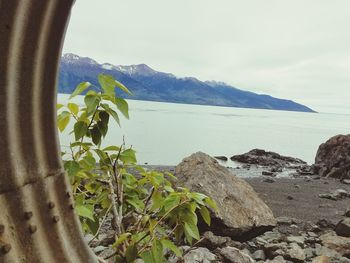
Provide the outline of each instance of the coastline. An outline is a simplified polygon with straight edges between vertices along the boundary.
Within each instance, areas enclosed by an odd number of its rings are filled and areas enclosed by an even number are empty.
[[[283,217],[295,218],[302,223],[311,222],[315,224],[319,220],[324,219],[335,224],[341,219],[346,209],[350,209],[349,199],[344,199],[336,201],[318,197],[319,194],[324,194],[333,192],[338,189],[343,189],[350,192],[350,185],[343,184],[339,180],[332,178],[321,178],[317,176],[301,176],[296,178],[283,176],[281,177],[277,176],[273,178],[274,183],[264,182],[270,176],[256,176],[256,171],[244,168],[239,168],[239,174],[245,174],[248,176],[240,176],[235,174],[236,169],[230,169],[233,176],[237,176],[243,179],[249,183],[257,193],[262,200],[271,208],[276,218]],[[175,170],[175,166],[159,165],[141,165],[145,168],[165,172],[169,172],[173,173]]]

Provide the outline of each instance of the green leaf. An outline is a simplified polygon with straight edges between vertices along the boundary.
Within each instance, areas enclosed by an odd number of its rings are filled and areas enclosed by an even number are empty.
[[[155,261],[153,262],[158,263],[162,263],[164,262],[163,247],[162,243],[159,240],[155,239],[152,243],[152,250],[151,248],[152,255]]]
[[[200,209],[200,213],[203,219],[208,226],[210,226],[211,222],[211,218],[209,210],[204,206],[203,205]]]
[[[89,219],[93,221],[95,220],[93,214],[94,214],[94,210],[92,205],[76,205],[75,208],[75,210],[80,217],[88,218]]]
[[[120,112],[128,119],[129,119],[129,115],[128,110],[129,112],[128,104],[125,99],[119,98],[115,98],[115,103]]]
[[[87,107],[87,114],[88,116],[92,114],[96,109],[100,101],[100,98],[96,95],[86,95],[84,99],[84,101]]]
[[[96,126],[94,127],[90,130],[90,131],[93,143],[96,145],[99,145],[100,144],[102,135],[98,127]]]
[[[138,254],[138,253],[137,249],[135,245],[130,245],[126,250],[125,254],[126,260],[128,263],[132,263],[136,258],[137,260]]]
[[[79,121],[77,122],[76,122],[74,126],[74,130],[75,140],[77,141],[84,136],[85,136],[88,130],[88,126],[85,122]]]
[[[110,95],[114,95],[115,93],[116,82],[113,76],[105,74],[99,74],[98,79],[99,82],[101,86],[105,93],[109,94]]]
[[[97,122],[97,125],[103,137],[105,137],[107,133],[108,129],[109,115],[106,111],[100,111],[99,114],[100,121]]]
[[[109,146],[103,149],[101,150],[104,151],[119,151],[120,148],[116,146]]]
[[[137,210],[135,211],[142,211],[144,207],[144,203],[140,200],[139,201],[138,197],[135,197],[131,198],[127,198],[126,202],[132,206]]]
[[[149,251],[147,251],[143,253],[142,252],[141,257],[145,263],[153,263],[155,262],[155,258],[154,260],[152,253]]]
[[[193,238],[197,240],[199,240],[200,237],[198,229],[196,225],[191,223],[187,223],[187,221],[184,225],[184,227],[185,233],[186,233]]]
[[[115,81],[116,86],[125,92],[130,95],[132,95],[132,94],[128,88],[123,85],[123,84],[116,80]]]
[[[174,195],[170,194],[164,201],[164,207],[165,211],[168,211],[172,209],[180,203],[180,196],[176,195]]]
[[[75,162],[77,161],[69,160],[64,163],[64,167],[67,172],[69,176],[69,177],[73,177],[79,172],[80,168],[79,163]]]
[[[99,229],[99,221],[98,217],[94,216],[94,221],[88,218],[86,221],[86,223],[88,226],[92,234],[95,235]]]
[[[58,115],[57,121],[58,127],[61,133],[62,132],[64,131],[64,130],[67,126],[70,120],[71,115],[70,114],[68,111],[64,111]]]
[[[121,234],[112,246],[114,248],[116,248],[126,240],[127,238],[131,236],[131,233],[124,233],[122,234]]]
[[[115,120],[118,124],[120,127],[120,122],[118,114],[112,109],[110,108],[108,104],[101,104],[102,108],[104,108],[107,113],[115,119]]]
[[[160,192],[156,190],[153,194],[151,198],[152,202],[152,208],[151,208],[153,211],[157,209],[162,207],[164,199],[163,198],[161,192]]]
[[[124,150],[120,155],[120,160],[125,164],[131,164],[129,163],[133,164],[137,162],[136,158],[135,151],[131,149],[126,149],[128,150]]]
[[[173,251],[176,256],[180,257],[182,254],[180,250],[173,242],[168,239],[162,239],[161,242],[164,248],[166,248],[172,251]]]
[[[68,104],[67,106],[70,111],[75,115],[77,115],[79,111],[79,106],[77,104],[73,103],[68,103]]]
[[[83,82],[79,84],[78,84],[76,88],[72,94],[71,95],[69,99],[73,98],[73,97],[78,95],[80,94],[86,89],[90,86],[91,86],[91,83],[87,82]]]
[[[62,109],[61,108],[65,105],[61,104],[56,104],[56,110]]]
[[[218,210],[217,203],[216,205],[215,201],[208,197],[204,199],[205,203],[211,208],[215,211]]]

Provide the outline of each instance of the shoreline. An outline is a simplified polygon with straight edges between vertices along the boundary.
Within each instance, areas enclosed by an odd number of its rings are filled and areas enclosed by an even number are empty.
[[[345,184],[334,178],[324,178],[317,176],[301,176],[297,177],[287,176],[279,176],[273,177],[261,175],[263,168],[259,167],[260,176],[257,176],[257,171],[245,168],[235,169],[230,169],[233,175],[243,179],[250,184],[260,197],[272,210],[276,218],[281,217],[287,217],[294,218],[304,223],[309,222],[315,223],[320,220],[324,219],[335,224],[341,219],[346,209],[350,209],[350,204],[349,199],[344,199],[336,201],[318,197],[319,194],[325,194],[333,192],[338,189],[343,189],[350,192],[350,185]],[[163,172],[169,172],[174,173],[176,166],[162,165],[141,165],[142,167]],[[253,174],[255,175],[249,176],[240,176],[240,174]],[[263,181],[269,178],[274,180],[270,182]],[[234,172],[239,171],[238,175]]]

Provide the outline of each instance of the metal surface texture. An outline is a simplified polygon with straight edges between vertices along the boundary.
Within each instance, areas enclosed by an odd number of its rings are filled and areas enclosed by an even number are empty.
[[[28,262],[32,263],[69,262],[97,262],[96,258],[84,241],[78,219],[74,212],[71,190],[62,166],[56,126],[56,82],[58,65],[63,39],[73,0],[0,0],[0,262]]]

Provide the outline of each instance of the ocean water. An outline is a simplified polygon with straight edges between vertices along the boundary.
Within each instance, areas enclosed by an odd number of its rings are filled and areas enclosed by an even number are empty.
[[[312,165],[319,145],[334,135],[350,133],[350,115],[319,113],[308,113],[281,111],[193,105],[129,100],[130,116],[129,121],[121,117],[121,127],[111,122],[109,133],[105,140],[105,145],[121,145],[124,136],[127,145],[131,145],[137,152],[137,156],[139,164],[166,165],[176,165],[185,157],[197,151],[202,151],[211,155],[223,155],[228,157],[246,152],[254,148],[259,148],[302,159]],[[60,140],[63,150],[69,143],[69,133],[60,134]],[[58,94],[58,102],[64,104],[68,103],[68,95]],[[83,98],[79,95],[74,101],[83,105]]]

